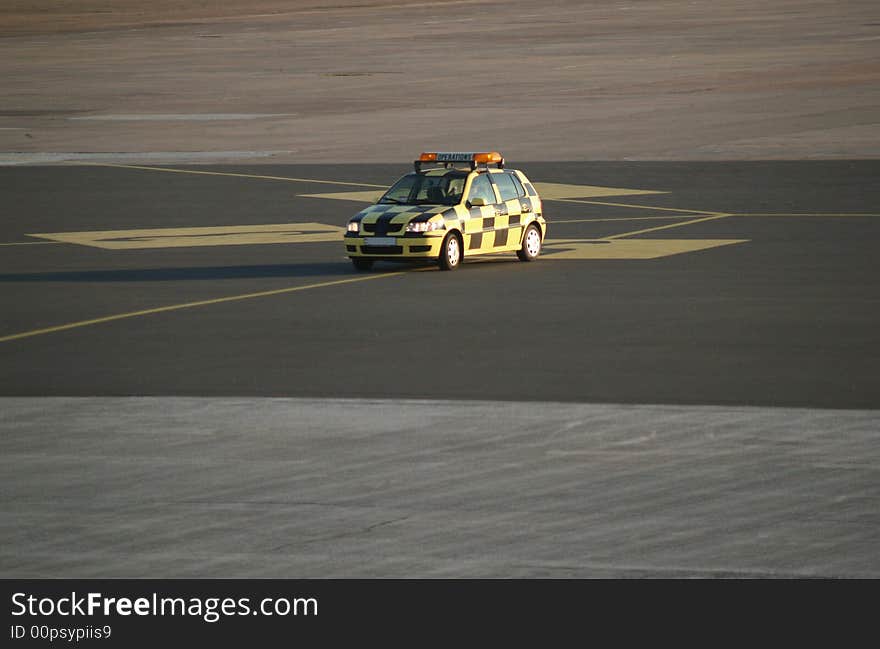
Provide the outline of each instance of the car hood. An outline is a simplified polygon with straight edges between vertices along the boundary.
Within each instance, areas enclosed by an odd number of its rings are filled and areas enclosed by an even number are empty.
[[[446,205],[405,205],[383,204],[376,204],[364,209],[355,215],[351,220],[361,220],[366,218],[368,221],[382,217],[387,218],[405,214],[410,217],[423,216],[428,216],[428,217],[448,211],[454,212],[454,207]]]

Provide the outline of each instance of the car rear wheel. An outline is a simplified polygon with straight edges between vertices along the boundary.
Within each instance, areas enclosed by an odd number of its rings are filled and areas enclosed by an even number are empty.
[[[358,258],[351,258],[352,263],[355,269],[359,271],[369,271],[373,266],[374,260],[370,259]]]
[[[542,245],[541,234],[536,225],[532,224],[526,228],[523,238],[521,249],[517,253],[518,258],[522,261],[528,262],[536,259],[540,254]]]
[[[460,265],[462,258],[462,247],[461,240],[457,234],[453,232],[447,235],[443,242],[439,259],[439,266],[441,270],[454,270]]]

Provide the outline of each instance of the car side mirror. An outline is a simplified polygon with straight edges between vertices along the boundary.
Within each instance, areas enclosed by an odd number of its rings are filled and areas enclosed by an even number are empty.
[[[484,198],[480,197],[476,197],[469,201],[470,206],[475,206],[477,207],[486,205],[486,202]]]

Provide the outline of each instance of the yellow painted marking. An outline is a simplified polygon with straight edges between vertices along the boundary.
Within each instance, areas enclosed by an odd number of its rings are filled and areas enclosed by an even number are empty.
[[[322,282],[314,284],[272,290],[178,304],[131,312],[123,313],[23,332],[0,337],[0,342],[6,342],[41,335],[131,318],[223,303],[271,296],[326,287],[395,276],[404,274],[409,271],[397,271],[388,273],[365,275],[345,279]]]
[[[658,231],[686,226],[698,223],[725,218],[729,216],[728,214],[719,214],[702,218],[696,218],[681,222],[634,231],[622,233],[605,237],[605,239],[612,240]]]
[[[701,215],[727,215],[727,213],[715,212],[704,210],[694,210],[678,208],[671,208],[647,205],[629,204],[588,200],[560,199],[550,199],[563,202],[580,203],[584,204],[608,206],[663,211],[689,213]]]
[[[36,245],[47,245],[63,243],[59,241],[38,241],[36,242],[18,242],[4,243],[0,243],[0,246],[13,246]],[[26,236],[31,236],[30,234]]]
[[[542,199],[561,200],[571,197],[594,197],[668,193],[660,191],[620,188],[554,183],[533,183]],[[384,192],[360,191],[358,192],[341,192],[310,194],[301,194],[302,197],[354,201],[368,203],[375,203]]]
[[[384,193],[383,189],[378,191],[367,191],[345,192],[310,194],[300,194],[299,197],[312,198],[316,198],[342,200],[367,203],[375,203]]]
[[[249,178],[282,181],[337,185],[348,186],[375,187],[385,189],[386,186],[367,183],[298,178],[240,173],[184,169],[148,166],[130,165],[110,163],[79,163],[85,166],[99,166],[152,171],[202,175]]]
[[[286,223],[277,224],[149,229],[47,233],[31,234],[27,236],[45,238],[57,242],[77,244],[112,250],[209,246],[323,242],[341,242],[344,231],[342,227],[316,223]]]
[[[569,184],[542,182],[535,182],[533,185],[542,199],[559,200],[581,198],[615,196],[657,194],[663,194],[668,192],[648,190]]]
[[[879,213],[734,213],[729,216],[748,217],[770,217],[774,216],[789,217],[880,217]]]
[[[388,186],[369,183],[312,179],[241,173],[211,171],[113,163],[76,163],[87,166],[98,166],[175,173],[262,179],[271,180],[379,188],[384,191]],[[554,183],[533,183],[542,198],[555,199],[654,194],[668,193],[663,191]],[[343,200],[361,200],[365,202],[376,202],[363,197],[352,198],[331,194],[306,195],[323,198],[335,198]],[[354,195],[360,192],[343,192],[344,195]],[[372,196],[374,192],[363,192],[364,196]]]
[[[586,260],[640,260],[655,259],[679,254],[699,251],[729,245],[747,242],[749,240],[731,239],[635,239],[616,240],[553,239],[546,242],[542,254],[555,260],[567,259]]]
[[[577,219],[559,220],[553,219],[552,221],[548,220],[549,225],[572,223],[599,222],[618,222],[661,220],[690,219],[700,218],[698,216],[678,215],[671,215],[669,216],[630,217],[625,217],[591,218]]]

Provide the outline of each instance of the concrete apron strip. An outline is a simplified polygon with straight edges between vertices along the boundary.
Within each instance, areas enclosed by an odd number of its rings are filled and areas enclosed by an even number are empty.
[[[253,150],[251,151],[163,151],[141,152],[0,152],[0,166],[31,165],[82,162],[138,162],[185,163],[210,162],[264,158],[280,155],[289,155],[295,152],[288,150]]]
[[[120,114],[68,117],[68,121],[217,121],[250,120],[269,118],[287,117],[294,116],[294,113],[282,113],[278,114],[266,113],[198,113],[196,114]]]
[[[662,406],[535,402],[268,398],[100,397],[91,398],[0,398],[0,454],[5,493],[0,520],[0,569],[6,577],[495,577],[764,576],[880,577],[880,558],[876,551],[880,494],[876,479],[880,463],[880,411],[666,405]]]

